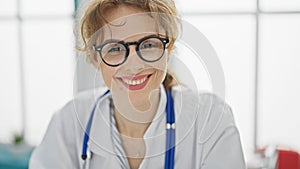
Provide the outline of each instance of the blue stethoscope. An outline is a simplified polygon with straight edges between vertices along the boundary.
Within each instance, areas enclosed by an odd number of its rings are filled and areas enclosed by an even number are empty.
[[[165,160],[165,164],[164,169],[173,169],[174,167],[175,146],[175,121],[174,104],[172,96],[170,90],[166,90],[167,97],[166,112],[166,145]],[[100,99],[102,98],[110,92],[108,89],[107,91],[98,98],[93,108],[87,124],[84,136],[82,149],[82,153],[81,157],[84,161],[83,166],[84,169],[89,167],[86,160],[87,160],[87,152],[89,137],[89,135],[92,123],[95,111]]]

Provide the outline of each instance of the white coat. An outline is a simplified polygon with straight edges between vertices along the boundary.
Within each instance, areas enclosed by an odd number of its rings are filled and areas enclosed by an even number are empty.
[[[199,93],[180,87],[176,87],[171,91],[173,96],[176,121],[175,169],[245,169],[245,164],[238,131],[235,124],[231,109],[224,101],[215,95],[207,93]],[[31,157],[30,162],[29,169],[74,169],[81,168],[83,163],[81,156],[83,137],[88,119],[96,99],[104,92],[103,88],[96,91],[88,91],[81,94],[67,104],[59,111],[54,114],[46,133],[41,143],[34,151]],[[90,169],[122,169],[115,154],[111,138],[109,115],[109,101],[110,93],[100,100],[94,118],[90,133],[89,148],[92,153],[90,164]],[[146,155],[139,168],[140,169],[164,169],[165,143],[165,114],[166,96],[164,88],[161,86],[161,95],[157,113],[144,136],[146,147]]]

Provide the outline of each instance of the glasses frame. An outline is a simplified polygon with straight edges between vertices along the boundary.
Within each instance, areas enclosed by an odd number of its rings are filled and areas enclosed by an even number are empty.
[[[170,42],[168,37],[165,38],[157,36],[158,35],[152,35],[141,38],[140,40],[131,42],[125,42],[121,40],[116,40],[114,39],[107,41],[100,45],[99,46],[93,45],[93,50],[99,53],[100,56],[102,60],[105,64],[109,66],[116,67],[121,65],[126,62],[130,52],[129,46],[133,45],[137,45],[136,46],[135,48],[136,52],[141,59],[146,62],[155,62],[161,59],[163,56],[165,52],[166,44],[168,44]],[[109,43],[119,43],[125,47],[126,51],[126,53],[124,59],[121,63],[117,64],[110,64],[105,61],[101,53],[102,48]],[[139,47],[142,42],[148,39],[152,39],[150,38],[155,38],[160,40],[162,42],[163,46],[163,51],[162,55],[158,58],[154,60],[148,60],[144,58],[143,57],[139,50]]]

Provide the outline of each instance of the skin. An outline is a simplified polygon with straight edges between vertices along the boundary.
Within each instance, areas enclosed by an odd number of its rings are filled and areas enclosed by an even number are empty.
[[[130,47],[130,53],[128,58],[124,64],[114,67],[109,66],[102,62],[95,65],[101,72],[106,86],[111,90],[115,107],[115,117],[118,129],[120,133],[125,153],[127,154],[129,163],[132,168],[138,168],[142,161],[146,151],[146,147],[143,137],[153,118],[155,116],[160,98],[159,88],[166,75],[168,50],[166,50],[163,58],[156,62],[150,63],[140,59],[135,50],[135,44]],[[120,6],[109,10],[105,17],[105,18],[112,23],[104,27],[104,41],[108,39],[119,39],[128,42],[137,41],[142,38],[149,35],[158,34],[157,29],[155,26],[155,20],[149,16],[141,13],[146,12],[139,9],[127,6]],[[127,77],[133,78],[141,75],[151,75],[148,80],[146,86],[139,90],[129,90],[122,82],[122,78]],[[136,152],[139,152],[140,157],[136,158]]]

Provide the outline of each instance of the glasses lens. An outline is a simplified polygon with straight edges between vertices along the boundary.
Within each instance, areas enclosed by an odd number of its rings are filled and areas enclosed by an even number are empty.
[[[156,38],[149,38],[140,43],[139,47],[139,51],[142,57],[147,61],[155,61],[161,58],[164,52],[164,45],[162,41],[160,39]]]
[[[102,47],[101,54],[102,59],[107,63],[111,65],[117,65],[121,63],[125,60],[126,54],[126,49],[124,45],[120,43],[114,42],[106,44]]]

